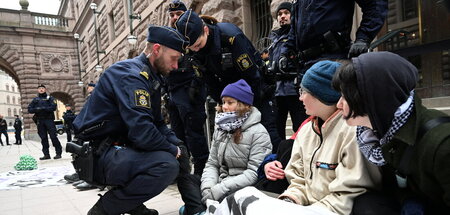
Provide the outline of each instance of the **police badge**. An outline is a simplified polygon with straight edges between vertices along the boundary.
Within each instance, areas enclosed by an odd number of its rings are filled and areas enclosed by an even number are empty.
[[[135,97],[135,105],[138,106],[147,108],[151,108],[150,105],[150,94],[145,90],[139,89],[134,91]]]
[[[242,72],[243,71],[244,71],[249,68],[253,65],[253,63],[247,53],[243,53],[245,54],[242,54],[238,57],[236,61],[240,68]]]

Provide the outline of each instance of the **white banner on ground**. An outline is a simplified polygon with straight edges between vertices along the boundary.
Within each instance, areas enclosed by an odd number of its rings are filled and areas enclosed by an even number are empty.
[[[289,214],[312,215],[337,215],[325,208],[318,206],[304,206],[280,200],[266,195],[253,187],[246,187],[227,197],[220,203],[216,201],[207,200],[207,215],[250,215],[273,214],[273,215],[280,214],[284,214],[289,215]]]
[[[22,171],[12,171],[0,173],[0,190],[18,189],[23,188],[34,187],[57,186],[62,185],[68,183],[63,177],[65,175],[74,173],[74,169],[70,165],[65,167],[50,167],[40,168],[36,170]]]

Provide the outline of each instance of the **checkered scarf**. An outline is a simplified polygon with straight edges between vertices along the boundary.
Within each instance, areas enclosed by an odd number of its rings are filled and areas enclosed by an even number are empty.
[[[218,113],[215,118],[215,122],[218,127],[218,129],[229,132],[232,131],[237,130],[235,129],[240,128],[245,121],[249,117],[250,113],[251,112],[246,112],[243,116],[239,117],[236,112],[224,112],[222,113]]]
[[[357,130],[356,132],[357,138],[357,142],[362,153],[368,160],[378,166],[382,166],[386,164],[382,154],[381,146],[390,141],[394,135],[406,122],[413,111],[414,103],[414,90],[412,90],[409,97],[406,102],[399,107],[396,111],[390,127],[385,135],[380,139],[377,138],[373,130],[369,128],[362,126],[357,126]]]

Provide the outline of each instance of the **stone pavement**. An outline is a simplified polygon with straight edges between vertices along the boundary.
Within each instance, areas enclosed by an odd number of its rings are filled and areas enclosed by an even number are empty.
[[[56,181],[61,180],[59,185],[45,186],[41,184],[30,186],[26,184],[19,187],[5,188],[5,186],[0,186],[0,214],[15,215],[27,215],[31,214],[36,215],[74,215],[87,214],[87,212],[98,199],[97,194],[102,194],[105,192],[97,190],[79,191],[70,184],[64,184],[61,174]],[[40,161],[38,158],[42,156],[41,147],[40,142],[24,140],[22,145],[0,146],[0,184],[14,177],[12,173],[16,172],[13,167],[18,163],[20,155],[30,155],[37,159],[38,163],[38,172],[47,169],[65,169],[72,172],[71,156],[64,152],[61,159]],[[157,209],[161,215],[177,215],[179,207],[183,205],[181,198],[176,185],[171,185],[159,195],[145,203],[146,207]],[[64,151],[66,136],[64,135],[58,136],[63,146]],[[15,143],[14,134],[10,134],[10,144]],[[52,158],[54,155],[54,149],[51,145],[50,151]],[[24,181],[31,180],[33,178],[28,178]]]

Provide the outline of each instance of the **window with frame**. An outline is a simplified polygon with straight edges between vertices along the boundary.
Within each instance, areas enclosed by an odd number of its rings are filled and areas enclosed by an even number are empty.
[[[402,21],[404,21],[418,17],[418,9],[417,0],[401,0],[402,11]]]
[[[263,40],[269,36],[272,26],[272,21],[273,21],[270,10],[270,5],[271,1],[269,0],[251,0],[251,2],[253,18],[255,24],[253,30],[253,43],[258,45],[256,46],[264,46],[264,44],[259,45],[260,41]],[[260,51],[265,47],[254,47],[256,48]]]

